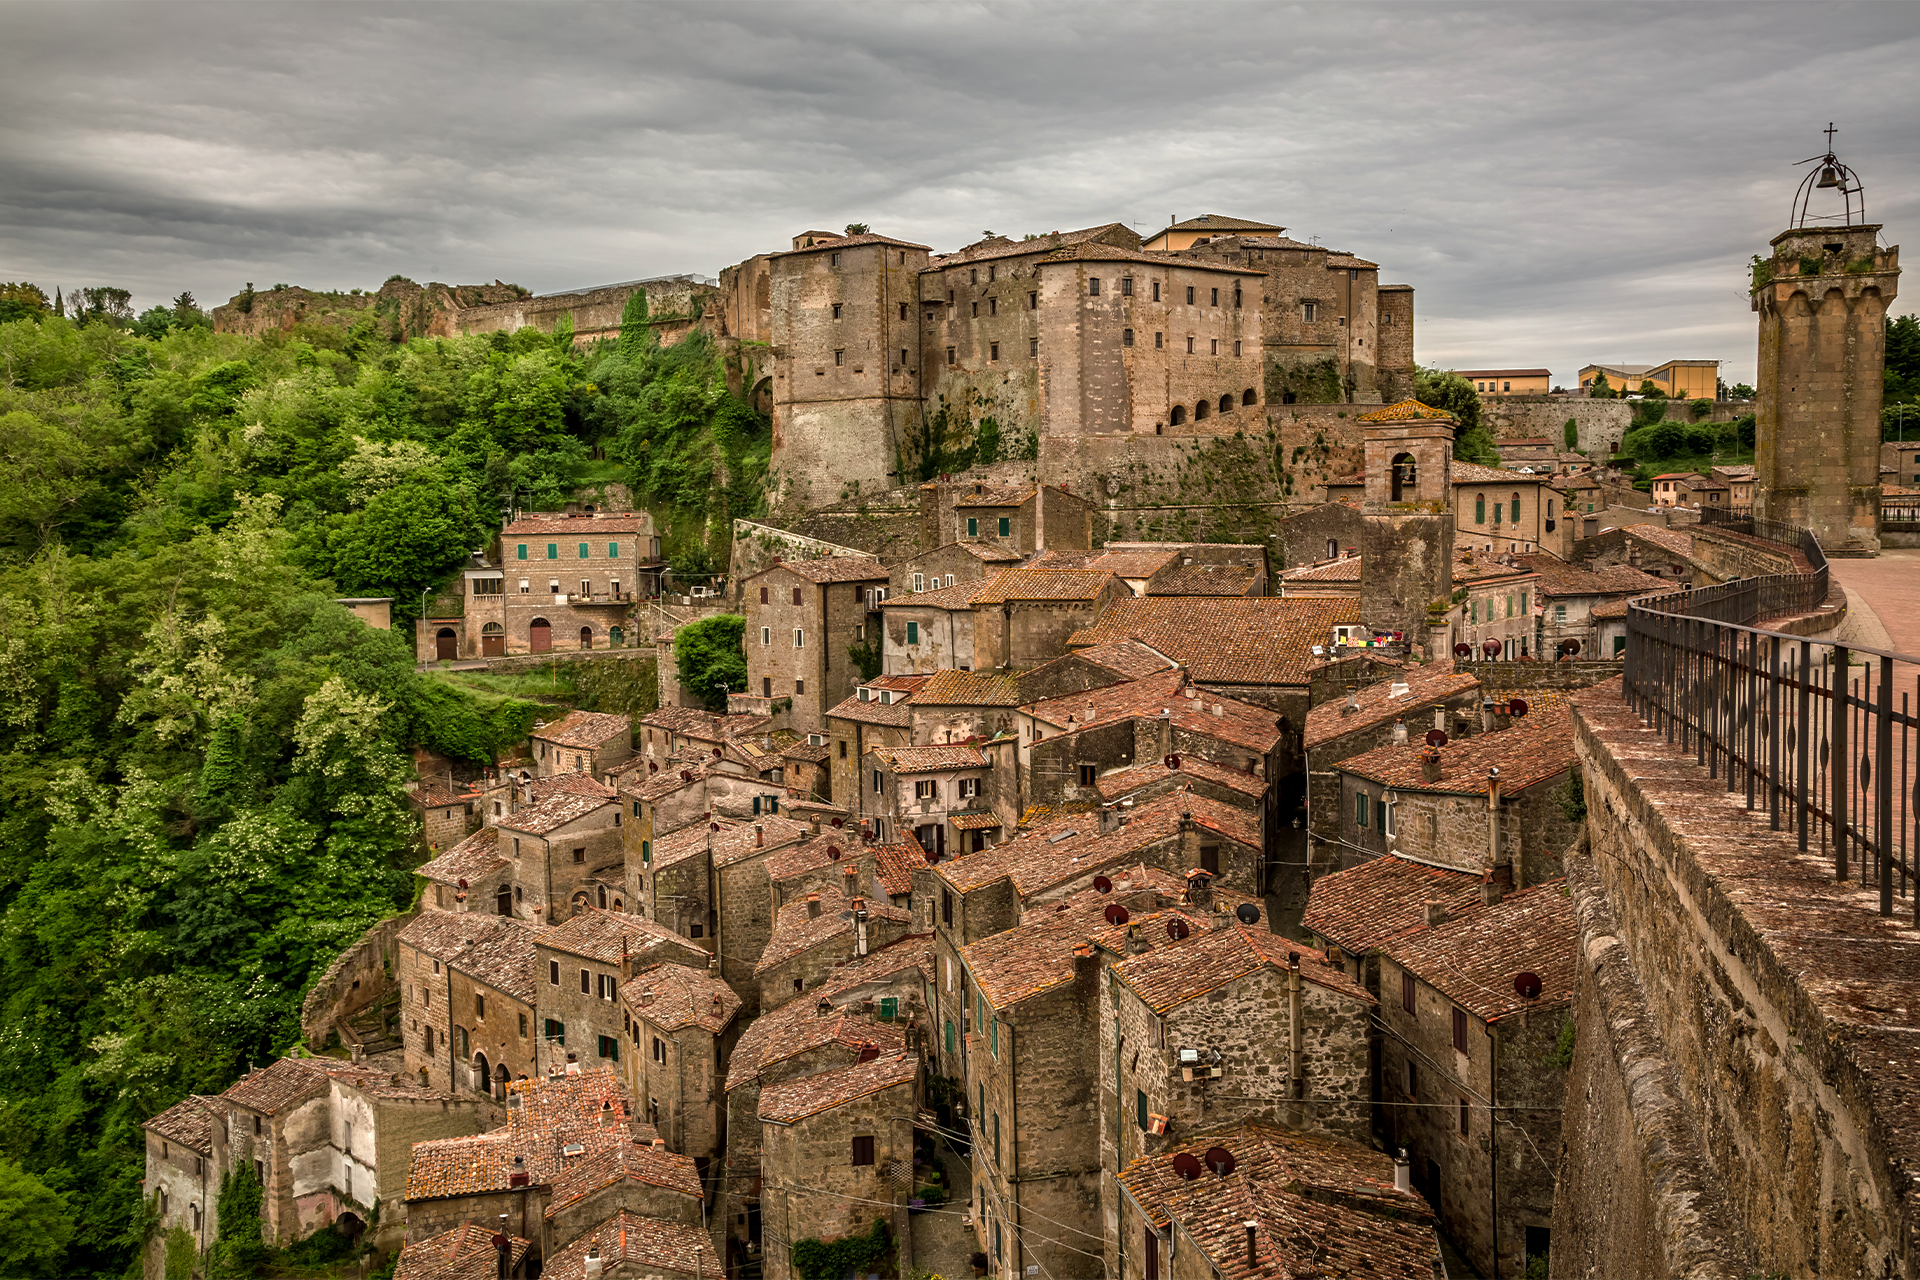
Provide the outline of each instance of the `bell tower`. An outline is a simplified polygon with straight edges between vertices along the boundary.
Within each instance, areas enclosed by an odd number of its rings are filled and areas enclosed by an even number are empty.
[[[1880,421],[1887,308],[1897,293],[1898,247],[1879,244],[1880,225],[1866,222],[1863,189],[1856,175],[1832,153],[1830,125],[1828,152],[1800,163],[1814,165],[1796,192],[1792,227],[1772,239],[1770,256],[1754,261],[1750,303],[1758,318],[1755,511],[1757,515],[1811,528],[1829,555],[1878,555]],[[1816,204],[1830,205],[1837,198],[1843,209],[1823,214],[1811,211]]]
[[[1428,605],[1450,593],[1454,525],[1450,468],[1457,421],[1452,415],[1410,399],[1359,417],[1365,433],[1361,605],[1362,622],[1376,630],[1402,632],[1409,641],[1425,643]]]

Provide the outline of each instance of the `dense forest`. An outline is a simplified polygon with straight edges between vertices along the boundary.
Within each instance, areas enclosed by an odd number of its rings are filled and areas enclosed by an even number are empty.
[[[416,746],[477,763],[523,736],[540,708],[512,698],[485,699],[416,671],[409,637],[419,602],[496,529],[504,508],[554,506],[576,491],[622,482],[665,523],[673,556],[698,565],[719,554],[730,516],[755,512],[767,468],[769,424],[727,391],[721,355],[702,333],[662,350],[638,322],[617,340],[578,350],[566,331],[395,342],[371,329],[300,328],[258,339],[215,333],[189,295],[135,316],[120,289],[49,299],[31,284],[0,285],[0,919],[0,1275],[122,1276],[134,1267],[149,1214],[141,1199],[143,1119],[191,1092],[214,1093],[296,1041],[298,1003],[309,981],[369,925],[411,902],[420,854],[403,794]],[[396,631],[370,630],[332,600],[341,594],[395,597]]]

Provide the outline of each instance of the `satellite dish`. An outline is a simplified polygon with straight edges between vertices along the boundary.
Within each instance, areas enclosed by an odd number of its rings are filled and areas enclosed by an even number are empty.
[[[844,826],[844,817],[836,816],[830,820],[831,825],[836,828],[840,828]]]
[[[1092,880],[1092,885],[1096,892],[1103,894],[1109,893],[1113,887],[1110,879],[1103,875],[1098,875]]]
[[[1168,755],[1165,760],[1165,764],[1168,769],[1178,771],[1181,767],[1181,761],[1180,757],[1177,753]]]
[[[1516,993],[1524,999],[1531,1000],[1538,998],[1543,991],[1543,982],[1539,975],[1530,971],[1524,971],[1515,975],[1513,982]]]
[[[1509,700],[1509,714],[1516,718],[1521,718],[1527,716],[1529,709],[1529,705],[1524,699],[1515,697]]]
[[[1118,903],[1108,904],[1103,913],[1105,918],[1109,924],[1117,926],[1127,924],[1131,916],[1126,908]]]
[[[1235,911],[1236,918],[1243,924],[1250,926],[1257,924],[1260,919],[1260,909],[1250,902],[1241,904]]]
[[[690,770],[682,770],[680,774],[683,782],[691,782],[694,776]]]
[[[1424,739],[1428,746],[1436,748],[1446,745],[1449,739],[1445,731],[1441,729],[1435,728],[1428,731]]]
[[[457,888],[464,890],[469,887],[468,881],[464,878],[457,879]]]
[[[648,767],[649,773],[654,773],[658,772],[658,762],[649,762]]]
[[[1171,940],[1178,941],[1187,937],[1190,932],[1190,928],[1186,921],[1176,917],[1168,920],[1166,927],[1168,935]]]
[[[1204,1164],[1215,1172],[1217,1176],[1224,1177],[1232,1173],[1236,1165],[1235,1159],[1230,1151],[1223,1147],[1214,1147],[1205,1152]]]
[[[1481,647],[1484,654],[1489,657],[1498,657],[1502,651],[1502,645],[1500,641],[1493,639],[1488,639],[1482,643]]]
[[[1457,657],[1466,657],[1471,655],[1472,651],[1472,646],[1465,642],[1459,642],[1454,647],[1454,652]]]
[[[1559,650],[1563,655],[1570,656],[1576,655],[1580,650],[1580,641],[1576,639],[1568,639],[1560,643]]]
[[[841,856],[841,850],[838,845],[829,844],[826,851],[830,860],[837,861]]]
[[[710,823],[710,832],[718,832],[720,828],[719,824],[715,823]]]
[[[1174,1156],[1172,1163],[1175,1172],[1188,1181],[1196,1180],[1203,1171],[1204,1167],[1199,1159],[1187,1152],[1181,1152]]]
[[[940,860],[941,855],[937,849],[923,849],[923,853],[926,861],[929,865],[937,864]]]
[[[717,747],[712,749],[712,756],[717,759],[722,757],[722,749]]]
[[[863,1045],[859,1052],[857,1062],[863,1063],[875,1060],[880,1056],[880,1051],[877,1046],[870,1043]]]

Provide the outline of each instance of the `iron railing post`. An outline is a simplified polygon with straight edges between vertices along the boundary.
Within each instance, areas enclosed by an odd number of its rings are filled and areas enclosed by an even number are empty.
[[[1883,654],[1879,660],[1878,720],[1874,754],[1876,805],[1874,841],[1880,853],[1878,866],[1880,915],[1892,915],[1892,676],[1893,658]]]
[[[1810,788],[1809,765],[1813,750],[1811,726],[1811,642],[1804,639],[1800,642],[1798,664],[1798,703],[1796,719],[1797,735],[1797,778],[1795,800],[1797,809],[1798,847],[1802,854],[1809,851],[1811,793]]]
[[[1846,881],[1848,868],[1847,843],[1848,783],[1849,774],[1847,754],[1848,726],[1847,688],[1848,650],[1844,645],[1834,644],[1831,654],[1831,673],[1828,683],[1832,706],[1829,762],[1830,820],[1834,841],[1836,880]]]

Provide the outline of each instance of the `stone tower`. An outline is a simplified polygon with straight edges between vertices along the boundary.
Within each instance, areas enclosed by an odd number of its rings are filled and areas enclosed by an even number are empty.
[[[1450,465],[1457,422],[1453,416],[1410,399],[1359,417],[1365,434],[1361,606],[1362,621],[1376,631],[1399,631],[1413,642],[1425,642],[1428,604],[1450,594],[1454,521],[1451,509]]]
[[[1879,466],[1886,312],[1897,291],[1898,248],[1877,246],[1878,223],[1841,226],[1799,226],[1773,238],[1771,257],[1755,263],[1751,306],[1758,316],[1758,350],[1755,513],[1812,529],[1830,555],[1878,555]]]

